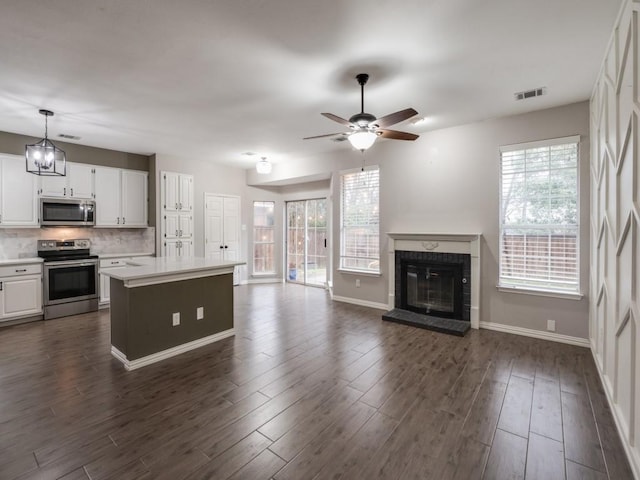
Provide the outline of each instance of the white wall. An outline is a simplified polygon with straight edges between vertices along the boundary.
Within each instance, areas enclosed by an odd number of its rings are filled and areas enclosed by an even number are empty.
[[[242,223],[246,224],[247,219],[246,212],[246,192],[245,171],[241,169],[223,166],[206,161],[160,154],[156,154],[150,170],[155,173],[155,180],[156,206],[161,205],[160,198],[161,191],[160,184],[161,172],[168,171],[193,175],[194,179],[194,256],[204,256],[204,193],[210,193],[241,196]],[[241,261],[246,261],[248,226],[245,230],[241,230]],[[156,250],[159,257],[162,253],[160,234],[160,228],[157,228],[156,243]],[[160,209],[156,207],[156,225],[160,226]],[[246,266],[240,269],[241,280],[246,279]]]
[[[640,319],[640,170],[638,152],[640,141],[640,44],[640,3],[625,1],[611,40],[591,101],[592,154],[591,159],[591,234],[592,238],[591,261],[590,341],[615,418],[636,475],[640,479],[640,356],[637,349],[640,344],[640,331],[637,324]]]

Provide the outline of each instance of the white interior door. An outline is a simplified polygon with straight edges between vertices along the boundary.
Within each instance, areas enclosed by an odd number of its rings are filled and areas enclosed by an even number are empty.
[[[206,192],[205,197],[205,257],[223,261],[224,256],[223,219],[223,197],[207,193]]]
[[[237,197],[223,197],[223,225],[224,253],[225,260],[238,260],[240,256],[240,199]]]

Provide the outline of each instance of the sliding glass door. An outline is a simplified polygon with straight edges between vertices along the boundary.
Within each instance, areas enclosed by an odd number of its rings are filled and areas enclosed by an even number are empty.
[[[286,277],[288,281],[317,286],[322,286],[326,285],[327,273],[326,242],[327,224],[326,199],[307,200],[287,202],[286,206],[287,214],[287,236]]]

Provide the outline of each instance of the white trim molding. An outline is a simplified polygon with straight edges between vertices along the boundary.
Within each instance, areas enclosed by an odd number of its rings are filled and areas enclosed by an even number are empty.
[[[179,355],[186,352],[218,341],[236,334],[234,328],[212,335],[205,337],[174,347],[143,357],[133,360],[128,360],[125,354],[121,352],[114,346],[111,347],[111,354],[123,364],[126,370],[130,371],[139,368]]]
[[[388,264],[389,268],[388,301],[387,309],[392,310],[395,306],[395,251],[431,252],[469,254],[471,258],[471,299],[470,320],[471,328],[478,329],[480,325],[480,245],[482,235],[477,233],[453,233],[449,234],[443,233],[401,232],[388,232]]]
[[[590,348],[590,342],[587,338],[576,337],[555,333],[502,324],[490,322],[480,322],[480,328],[490,330],[523,336],[561,343],[578,346],[586,348]]]
[[[338,296],[332,295],[332,290],[330,290],[332,300],[344,303],[347,303],[367,307],[381,310],[386,311],[388,310],[388,305],[383,303],[375,302],[354,298]]]

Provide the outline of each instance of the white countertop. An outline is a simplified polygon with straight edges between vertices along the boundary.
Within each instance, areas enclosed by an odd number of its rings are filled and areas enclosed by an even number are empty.
[[[134,253],[97,253],[98,257],[101,259],[122,258],[126,258],[144,256],[152,256],[155,254],[152,252],[138,252]]]
[[[39,257],[27,257],[29,258],[6,259],[0,259],[0,266],[10,265],[31,264],[38,263],[42,263],[43,259]]]
[[[198,257],[180,258],[154,257],[141,257],[127,262],[127,266],[102,270],[102,274],[124,282],[125,287],[135,287],[203,277],[228,273],[232,273],[235,266],[244,265],[246,262],[232,261],[220,261]]]

